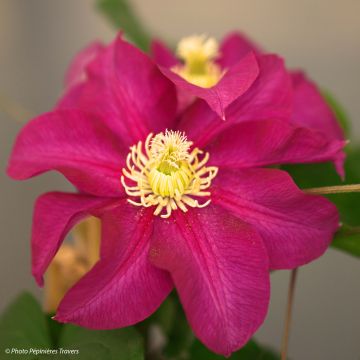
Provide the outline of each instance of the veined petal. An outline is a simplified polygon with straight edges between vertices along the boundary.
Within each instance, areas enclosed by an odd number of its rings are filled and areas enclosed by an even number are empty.
[[[277,120],[265,120],[263,121],[251,121],[245,122],[235,125],[224,131],[217,137],[215,141],[205,148],[211,155],[209,162],[213,165],[224,168],[239,168],[254,167],[295,163],[309,163],[330,161],[338,159],[346,142],[326,137],[323,133],[318,131],[296,126],[288,122]]]
[[[156,219],[151,250],[151,261],[157,266],[170,272],[173,279],[189,322],[197,337],[214,352],[228,356],[246,343],[263,321],[267,312],[269,297],[269,275],[267,254],[261,238],[250,226],[236,218],[226,211],[214,205],[198,210],[191,209],[185,214],[179,211],[174,211],[174,216],[168,220]]]
[[[118,134],[126,145],[130,145],[146,137],[149,132],[158,132],[168,128],[173,128],[175,124],[176,110],[176,93],[174,85],[164,76],[148,56],[135,47],[118,36],[116,40],[104,50],[100,56],[88,66],[88,81],[73,88],[61,99],[58,108],[75,108],[99,114],[112,130]]]
[[[212,201],[217,204],[229,210],[239,218],[253,225],[262,237],[268,251],[271,269],[291,269],[305,264],[321,256],[327,249],[339,225],[339,216],[336,207],[324,197],[303,193],[295,184],[291,178],[286,172],[275,169],[242,169],[234,171],[221,170],[215,180],[212,189]]]
[[[37,200],[34,211],[32,234],[32,273],[39,285],[43,286],[43,275],[56,253],[67,234],[75,224],[91,214],[98,213],[106,206],[115,201],[108,198],[102,198],[92,197],[84,195],[54,192],[41,195]]]
[[[58,170],[81,191],[101,196],[118,196],[124,193],[120,182],[121,170],[124,165],[127,152],[120,140],[106,127],[102,120],[93,115],[73,110],[63,110],[42,115],[29,122],[22,130],[18,136],[9,161],[8,173],[13,179],[23,180],[50,170]]]
[[[252,53],[250,53],[244,57],[235,65],[227,70],[219,82],[214,86],[210,88],[203,88],[190,83],[166,67],[160,67],[161,71],[182,90],[187,92],[192,95],[200,98],[206,101],[209,106],[220,118],[225,119],[225,110],[232,102],[247,91],[254,82],[259,73],[259,69],[257,61],[255,57]]]
[[[258,56],[258,62],[260,71],[259,75],[249,90],[233,102],[226,110],[226,120],[224,121],[208,108],[208,106],[202,101],[196,101],[183,115],[178,125],[179,130],[185,131],[189,137],[200,147],[204,147],[222,131],[230,126],[240,122],[247,121],[275,119],[288,121],[292,110],[292,88],[290,78],[286,70],[282,59],[274,55]]]
[[[100,54],[105,48],[105,46],[99,42],[94,42],[90,44],[76,55],[70,64],[66,73],[65,78],[64,84],[66,89],[67,89],[82,81],[86,79],[86,66]]]
[[[143,320],[156,310],[173,288],[172,282],[168,273],[155,267],[149,262],[148,255],[153,224],[153,209],[137,208],[129,204],[124,200],[118,207],[107,212],[101,216],[102,224],[102,252],[100,261],[66,294],[59,307],[55,319],[61,322],[69,322],[90,328],[101,329],[108,329],[128,326]]]
[[[229,68],[237,63],[239,60],[250,52],[254,52],[256,54],[260,54],[260,51],[257,45],[250,41],[245,35],[238,32],[233,32],[229,34],[222,40],[220,48],[220,57],[218,63],[224,68]]]

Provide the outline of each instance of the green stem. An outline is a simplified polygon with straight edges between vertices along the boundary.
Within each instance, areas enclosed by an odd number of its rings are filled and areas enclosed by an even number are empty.
[[[329,186],[314,188],[304,189],[303,191],[307,193],[323,195],[328,194],[351,193],[356,192],[360,192],[360,184],[352,184],[350,185]]]

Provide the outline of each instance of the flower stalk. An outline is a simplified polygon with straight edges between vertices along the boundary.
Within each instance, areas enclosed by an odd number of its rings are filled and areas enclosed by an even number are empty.
[[[314,188],[304,189],[304,192],[308,193],[321,195],[332,194],[347,193],[360,192],[360,184],[351,184],[349,185],[328,186]]]
[[[295,289],[297,276],[297,268],[296,268],[291,271],[290,283],[289,281],[288,296],[286,314],[284,326],[284,332],[282,341],[281,352],[281,360],[286,360],[287,356],[289,339],[291,322],[292,316],[292,311],[294,300]]]

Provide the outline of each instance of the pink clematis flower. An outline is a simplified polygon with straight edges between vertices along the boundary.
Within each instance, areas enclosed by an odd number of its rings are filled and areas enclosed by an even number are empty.
[[[247,92],[250,87],[259,74],[259,65],[253,53],[249,52],[230,67],[224,67],[221,59],[218,59],[220,55],[218,45],[215,39],[202,36],[191,36],[183,39],[179,42],[177,51],[178,59],[163,45],[159,41],[154,41],[152,45],[152,50],[161,70],[169,79],[175,83],[179,91],[179,99],[181,103],[181,108],[185,107],[193,97],[198,97],[204,100],[215,113],[223,119],[225,119],[225,110],[235,99]]]
[[[325,133],[330,137],[337,139],[343,140],[344,136],[343,132],[335,116],[325,101],[316,85],[310,80],[306,76],[302,71],[293,71],[289,71],[293,92],[293,108],[291,114],[291,120],[295,123],[313,129],[317,129]],[[222,42],[221,50],[224,66],[230,67],[237,63],[243,57],[250,52],[254,53],[258,56],[263,56],[264,52],[260,47],[251,41],[242,34],[235,32],[226,36]]]
[[[56,320],[98,329],[125,327],[143,320],[157,309],[175,285],[189,322],[197,337],[214,352],[227,355],[243,346],[263,322],[267,312],[269,299],[269,269],[293,269],[316,259],[324,253],[338,227],[338,213],[334,205],[323,197],[302,193],[286,172],[277,169],[260,167],[285,163],[322,161],[331,157],[344,146],[343,141],[329,141],[320,133],[280,120],[266,120],[231,122],[228,127],[217,132],[209,131],[198,122],[190,122],[190,111],[186,119],[178,122],[175,87],[146,55],[119,37],[87,66],[87,80],[75,85],[56,110],[37,117],[24,127],[17,138],[9,163],[8,174],[15,179],[23,180],[50,170],[59,171],[78,189],[79,193],[50,192],[40,196],[35,205],[32,235],[32,273],[41,286],[44,273],[70,229],[89,214],[100,218],[102,223],[101,257],[95,266],[66,294],[57,311]],[[249,112],[260,114],[267,110],[252,104],[248,104]],[[267,97],[271,93],[262,79]]]
[[[344,140],[344,134],[334,114],[324,100],[315,84],[300,71],[287,71],[284,66],[283,60],[275,55],[266,54],[255,44],[243,35],[235,32],[228,35],[223,39],[216,52],[217,57],[211,60],[225,73],[238,73],[239,79],[234,79],[234,87],[240,80],[239,68],[246,72],[245,66],[252,67],[247,61],[255,55],[258,65],[259,73],[251,85],[243,93],[236,93],[227,107],[223,107],[224,113],[214,113],[203,102],[198,100],[187,110],[190,114],[191,121],[197,121],[212,132],[221,131],[231,123],[246,120],[257,120],[267,118],[282,119],[314,131],[322,132],[330,141]],[[185,104],[185,110],[191,101],[184,94],[185,88],[183,84],[185,80],[179,81],[173,73],[179,61],[165,45],[159,41],[154,41],[152,45],[152,52],[155,60],[164,73],[179,87],[179,97]],[[341,149],[332,159],[340,176],[344,177],[344,164],[345,154]],[[201,49],[201,44],[192,44],[194,48]],[[220,121],[226,117],[226,125]],[[190,41],[195,37],[188,37],[186,41]],[[251,105],[256,105],[254,110]],[[188,118],[185,113],[184,119]],[[182,45],[183,39],[178,47]]]

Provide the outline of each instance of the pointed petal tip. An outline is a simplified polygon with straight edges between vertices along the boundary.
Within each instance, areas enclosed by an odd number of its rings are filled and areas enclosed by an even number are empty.
[[[57,313],[52,317],[51,318],[51,319],[60,323],[64,323],[63,324],[70,322],[68,320]]]
[[[44,279],[43,274],[38,272],[39,271],[34,270],[34,265],[32,265],[33,269],[32,271],[32,275],[36,283],[39,287],[43,287],[44,285]]]
[[[166,224],[160,221],[155,225],[151,248],[156,249],[156,257],[150,259],[154,265],[170,272],[178,292],[190,325],[198,339],[213,352],[227,357],[244,345],[263,322],[267,312],[269,300],[269,278],[267,253],[261,238],[251,227],[216,205],[204,207],[201,211],[190,209],[187,214],[176,212],[173,219]],[[214,285],[210,287],[201,285],[207,283],[208,274],[212,274],[211,281]],[[224,292],[231,293],[232,297],[224,298]],[[226,278],[222,276],[224,270],[227,274]],[[191,272],[193,276],[187,276]]]
[[[44,279],[43,277],[38,275],[34,275],[35,279],[36,282],[39,287],[44,287]]]
[[[343,150],[344,148],[348,143],[348,141],[340,141],[339,144],[339,150],[338,155],[334,158],[333,162],[335,169],[339,176],[341,180],[341,181],[345,181],[345,171],[344,164],[345,166],[346,155]]]

